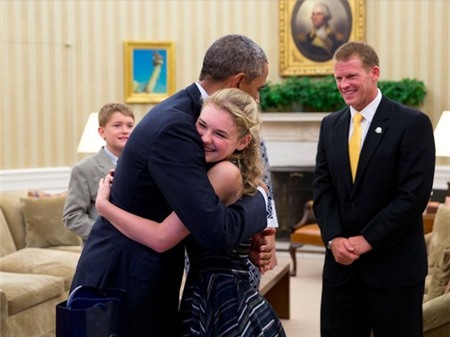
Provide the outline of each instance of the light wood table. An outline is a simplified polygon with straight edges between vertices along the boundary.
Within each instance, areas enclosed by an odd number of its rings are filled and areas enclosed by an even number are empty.
[[[279,263],[274,269],[264,273],[261,278],[260,287],[260,292],[273,307],[279,318],[284,319],[289,319],[290,317],[290,264],[286,262],[284,263]]]

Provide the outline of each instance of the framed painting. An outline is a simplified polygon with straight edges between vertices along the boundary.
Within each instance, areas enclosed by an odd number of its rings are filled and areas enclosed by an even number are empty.
[[[365,9],[364,0],[279,0],[280,36],[280,76],[317,75],[325,75],[333,73],[332,60],[334,51],[341,45],[348,41],[358,40],[363,42],[365,35]]]
[[[174,93],[175,87],[175,50],[174,43],[165,41],[157,42],[135,41],[124,41],[124,47],[125,103],[146,103],[155,104],[160,102]]]

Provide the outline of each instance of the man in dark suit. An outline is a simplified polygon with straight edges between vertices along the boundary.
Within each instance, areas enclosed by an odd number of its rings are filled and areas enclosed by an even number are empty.
[[[110,199],[112,203],[134,214],[161,222],[170,212],[175,211],[196,241],[208,250],[217,252],[226,251],[265,228],[267,224],[266,213],[265,192],[249,197],[245,197],[232,206],[225,207],[214,193],[206,174],[203,144],[194,125],[201,109],[201,97],[212,93],[222,88],[237,87],[259,100],[259,91],[265,85],[268,74],[268,62],[264,51],[250,39],[239,35],[227,35],[214,42],[205,55],[199,81],[180,91],[151,110],[134,129],[122,154],[115,173]],[[180,335],[177,313],[180,287],[184,262],[184,245],[180,244],[167,252],[160,254],[125,237],[103,218],[98,218],[84,248],[72,284],[72,288],[82,284],[100,287],[117,287],[127,290],[128,304],[125,319],[126,337],[172,337]]]
[[[338,88],[348,107],[324,118],[321,126],[313,187],[314,209],[327,250],[324,264],[321,313],[321,336],[369,337],[372,331],[376,337],[422,337],[422,300],[424,289],[424,280],[427,273],[427,260],[422,221],[422,215],[430,196],[434,174],[435,154],[432,126],[428,117],[418,111],[385,98],[376,86],[380,73],[378,56],[369,45],[359,42],[348,42],[339,48],[334,55],[334,74]],[[352,171],[349,156],[353,162],[353,151],[348,146],[357,148],[359,155]],[[362,114],[362,121],[353,123],[353,115]],[[361,143],[355,146],[354,139]]]

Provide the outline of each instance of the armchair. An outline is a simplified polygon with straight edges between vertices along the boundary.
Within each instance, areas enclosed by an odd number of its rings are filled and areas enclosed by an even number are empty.
[[[293,262],[293,267],[290,273],[291,276],[296,276],[297,267],[296,254],[297,248],[299,248],[306,244],[324,247],[324,245],[321,236],[320,229],[316,221],[312,207],[314,201],[310,200],[304,204],[303,215],[299,222],[293,227],[290,238],[289,252]]]
[[[425,236],[428,250],[428,275],[426,281],[425,294],[423,304],[424,337],[431,337],[450,336],[450,205],[446,206],[442,203],[437,210],[433,226],[433,230]]]

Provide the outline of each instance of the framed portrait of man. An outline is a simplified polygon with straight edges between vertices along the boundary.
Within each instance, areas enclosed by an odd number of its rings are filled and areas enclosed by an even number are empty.
[[[364,40],[364,0],[280,0],[280,76],[305,75],[324,75],[332,73],[332,62],[333,54],[339,46],[350,40]]]

